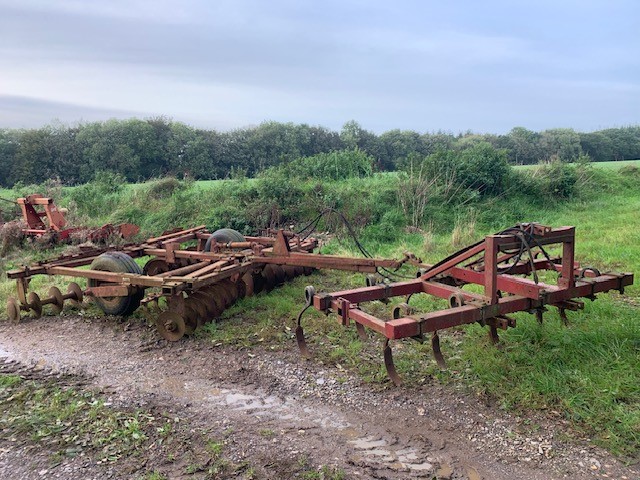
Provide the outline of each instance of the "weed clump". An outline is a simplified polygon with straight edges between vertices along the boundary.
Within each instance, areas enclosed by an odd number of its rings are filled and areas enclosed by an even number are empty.
[[[0,257],[4,257],[12,248],[21,246],[25,236],[22,230],[26,225],[21,221],[12,221],[2,224],[0,227]]]

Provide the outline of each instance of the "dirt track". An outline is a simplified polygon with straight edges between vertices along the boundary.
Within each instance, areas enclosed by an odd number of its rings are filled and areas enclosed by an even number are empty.
[[[111,319],[87,320],[79,316],[47,317],[18,325],[0,324],[0,355],[44,371],[65,372],[89,378],[93,384],[112,392],[114,403],[172,408],[194,425],[212,425],[217,431],[234,431],[229,447],[234,460],[250,460],[260,478],[290,478],[288,465],[305,455],[313,465],[334,465],[344,470],[347,478],[525,479],[594,478],[640,479],[637,469],[625,467],[605,452],[581,442],[562,442],[557,437],[560,432],[567,434],[566,427],[543,418],[518,419],[488,406],[476,398],[433,384],[418,391],[391,387],[378,391],[354,378],[343,381],[344,373],[299,359],[294,343],[290,352],[242,351],[220,347],[201,339],[191,339],[172,344],[157,339],[156,333],[139,324],[125,325]],[[79,471],[70,460],[44,472],[37,453],[7,448],[0,449],[0,478],[71,478],[63,472],[85,472],[72,478],[128,478],[125,474],[96,465],[84,465]],[[172,479],[178,477],[177,471],[166,470]]]

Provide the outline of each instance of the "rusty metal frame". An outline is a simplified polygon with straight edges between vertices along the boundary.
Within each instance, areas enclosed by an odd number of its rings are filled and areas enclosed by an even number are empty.
[[[530,232],[530,238],[536,249],[550,245],[562,245],[562,256],[558,258],[530,259],[530,261],[511,265],[509,274],[500,271],[515,256],[508,251],[523,245],[519,235],[509,234],[489,235],[482,241],[435,265],[414,280],[366,287],[335,292],[314,294],[312,301],[313,307],[325,313],[335,313],[339,322],[348,326],[350,321],[376,331],[385,337],[385,362],[390,378],[396,383],[401,382],[393,366],[388,341],[406,338],[422,339],[425,334],[432,333],[432,344],[438,364],[442,362],[437,332],[443,329],[476,322],[490,327],[491,340],[497,341],[497,328],[515,327],[516,321],[506,315],[522,311],[535,313],[540,321],[546,305],[558,308],[561,318],[566,322],[565,310],[578,310],[584,305],[576,299],[583,298],[594,299],[597,293],[617,290],[622,293],[625,287],[633,284],[633,274],[609,272],[603,274],[592,268],[581,268],[575,260],[575,227],[550,228],[534,224],[523,224]],[[365,312],[360,306],[367,302],[414,295],[422,293],[449,300],[450,307],[442,310],[382,319]],[[550,270],[560,274],[556,286],[522,277],[542,270]],[[469,283],[483,288],[482,295],[462,289]]]

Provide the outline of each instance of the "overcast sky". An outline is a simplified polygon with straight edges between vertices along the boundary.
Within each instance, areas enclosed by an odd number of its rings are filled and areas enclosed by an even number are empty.
[[[396,128],[426,132],[438,130],[504,133],[519,125],[535,130],[557,127],[571,127],[583,131],[640,123],[640,1],[576,1],[425,1],[181,0],[0,0],[0,127],[35,127],[57,120],[72,124],[82,121],[163,115],[195,126],[225,130],[259,124],[264,120],[304,123],[338,129],[351,118],[376,133]]]

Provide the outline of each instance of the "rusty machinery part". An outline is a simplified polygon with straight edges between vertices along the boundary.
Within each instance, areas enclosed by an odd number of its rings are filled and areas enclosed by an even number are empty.
[[[253,285],[253,295],[258,294],[265,290],[265,280],[263,276],[262,275],[261,271],[256,272],[258,273],[252,273]]]
[[[68,293],[63,295],[57,287],[53,286],[49,288],[47,298],[41,299],[35,292],[31,292],[27,295],[25,304],[20,305],[15,298],[10,297],[7,302],[7,313],[10,320],[14,323],[20,323],[21,317],[21,311],[32,311],[35,318],[39,318],[42,314],[44,305],[51,305],[54,314],[60,314],[64,307],[64,301],[68,300],[77,305],[81,304],[83,297],[82,291],[76,283],[71,282],[68,287]]]
[[[448,299],[449,306],[453,308],[456,307],[460,307],[464,305],[465,304],[465,300],[463,295],[459,292],[455,292],[450,295]]]
[[[138,287],[134,287],[135,291],[125,296],[101,297],[94,297],[94,301],[103,312],[108,315],[125,316],[132,314],[138,307],[144,295],[144,289]],[[108,252],[100,255],[90,264],[90,269],[99,271],[110,272],[131,273],[140,275],[144,274],[139,265],[128,255],[121,252]],[[88,283],[89,288],[95,287],[99,287],[105,283],[93,278],[89,278]]]
[[[272,265],[267,264],[262,271],[262,276],[264,280],[264,290],[269,293],[275,287],[276,283],[276,276],[275,271]]]
[[[275,277],[275,285],[273,286],[279,286],[283,284],[284,284],[286,277],[285,272],[282,266],[276,264],[270,265],[272,266]]]
[[[198,327],[197,315],[192,308],[192,304],[185,301],[184,310],[184,317],[183,317],[185,325],[185,334],[189,335],[193,334]]]
[[[391,380],[396,386],[400,386],[402,383],[401,379],[396,370],[393,358],[392,351],[390,345],[388,337],[384,342],[383,347],[383,355],[384,363],[388,376]]]
[[[83,301],[83,294],[82,290],[77,283],[71,282],[67,288],[67,295],[64,296],[65,299],[69,299],[73,305],[81,305]]]
[[[40,297],[34,292],[29,292],[27,299],[27,304],[32,313],[34,318],[40,318],[43,310],[43,306]]]
[[[232,304],[231,300],[226,290],[219,285],[213,285],[215,286],[206,287],[195,292],[196,298],[200,298],[205,304],[207,318],[206,323],[216,321],[216,320],[228,306]]]
[[[226,288],[219,284],[211,286],[208,290],[210,294],[214,300],[219,310],[219,314],[227,308],[232,305],[232,298],[229,291]]]
[[[284,271],[286,281],[287,280],[288,281],[292,280],[297,276],[295,267],[286,265],[282,267]]]
[[[186,327],[183,317],[179,314],[173,311],[166,311],[157,316],[156,321],[155,321],[157,329],[161,336],[167,340],[173,342],[180,340],[185,335]]]
[[[212,247],[213,241],[220,244],[225,244],[233,242],[245,242],[246,240],[244,236],[239,232],[235,230],[227,228],[225,228],[214,231],[207,240],[205,244],[204,251],[206,252],[210,252]]]
[[[185,305],[188,305],[192,314],[194,315],[197,326],[200,327],[205,324],[208,320],[207,308],[206,301],[199,297],[192,294],[187,297],[185,301]]]
[[[241,300],[247,296],[246,283],[240,278],[234,282],[236,287],[237,293],[237,299]]]
[[[246,272],[239,281],[240,281],[244,284],[244,288],[245,296],[249,297],[254,295],[255,290],[254,279],[254,278],[251,272]]]
[[[345,326],[353,322],[382,334],[386,339],[384,349],[384,361],[389,377],[395,385],[399,383],[399,377],[394,365],[390,341],[408,338],[421,341],[426,334],[431,333],[431,344],[435,360],[441,368],[446,364],[441,351],[439,331],[456,326],[477,323],[488,327],[490,340],[499,347],[498,329],[516,328],[516,321],[507,314],[523,311],[531,313],[541,322],[547,307],[557,307],[562,320],[566,321],[566,309],[577,310],[584,304],[575,299],[582,297],[595,300],[595,294],[612,290],[623,292],[625,286],[633,284],[633,274],[609,272],[603,273],[592,267],[581,268],[575,260],[575,227],[552,228],[536,224],[520,224],[487,237],[483,240],[464,248],[435,264],[421,269],[415,279],[380,284],[377,277],[367,277],[367,287],[330,293],[315,293],[312,304],[316,309],[325,313],[336,313],[338,322]],[[398,305],[393,310],[391,319],[378,318],[362,310],[367,302],[387,300],[396,297],[408,297],[421,294],[427,294],[447,300],[448,308],[419,314],[405,304]],[[538,272],[548,270],[558,273],[557,285],[549,285],[541,282]],[[561,247],[561,255],[552,259],[544,247],[555,245]],[[478,285],[480,289],[467,291],[461,288],[467,284]],[[305,338],[296,331],[299,345]]]
[[[9,320],[13,323],[16,324],[20,323],[21,319],[21,310],[19,305],[17,301],[13,297],[9,297],[7,303],[6,309]]]
[[[308,348],[304,334],[304,330],[301,323],[302,317],[306,310],[313,306],[313,300],[316,293],[316,289],[310,285],[305,288],[305,305],[299,314],[297,318],[297,322],[296,329],[295,333],[298,346],[301,353],[304,358],[310,358],[311,356],[310,352]]]
[[[57,287],[53,286],[48,291],[48,295],[53,301],[50,303],[54,312],[56,315],[61,313],[63,309],[64,305],[64,298],[61,292]]]
[[[150,260],[145,264],[143,268],[143,272],[145,275],[154,276],[164,273],[169,272],[170,268],[169,264],[164,260],[156,258]]]
[[[239,296],[238,289],[236,283],[228,279],[226,279],[219,283],[219,284],[225,291],[229,299],[229,304],[228,302],[227,307],[235,303]]]
[[[212,319],[219,317],[226,308],[231,304],[230,299],[225,289],[220,286],[216,284],[205,288],[203,290],[207,291],[208,297],[211,303],[209,307],[212,311]]]

